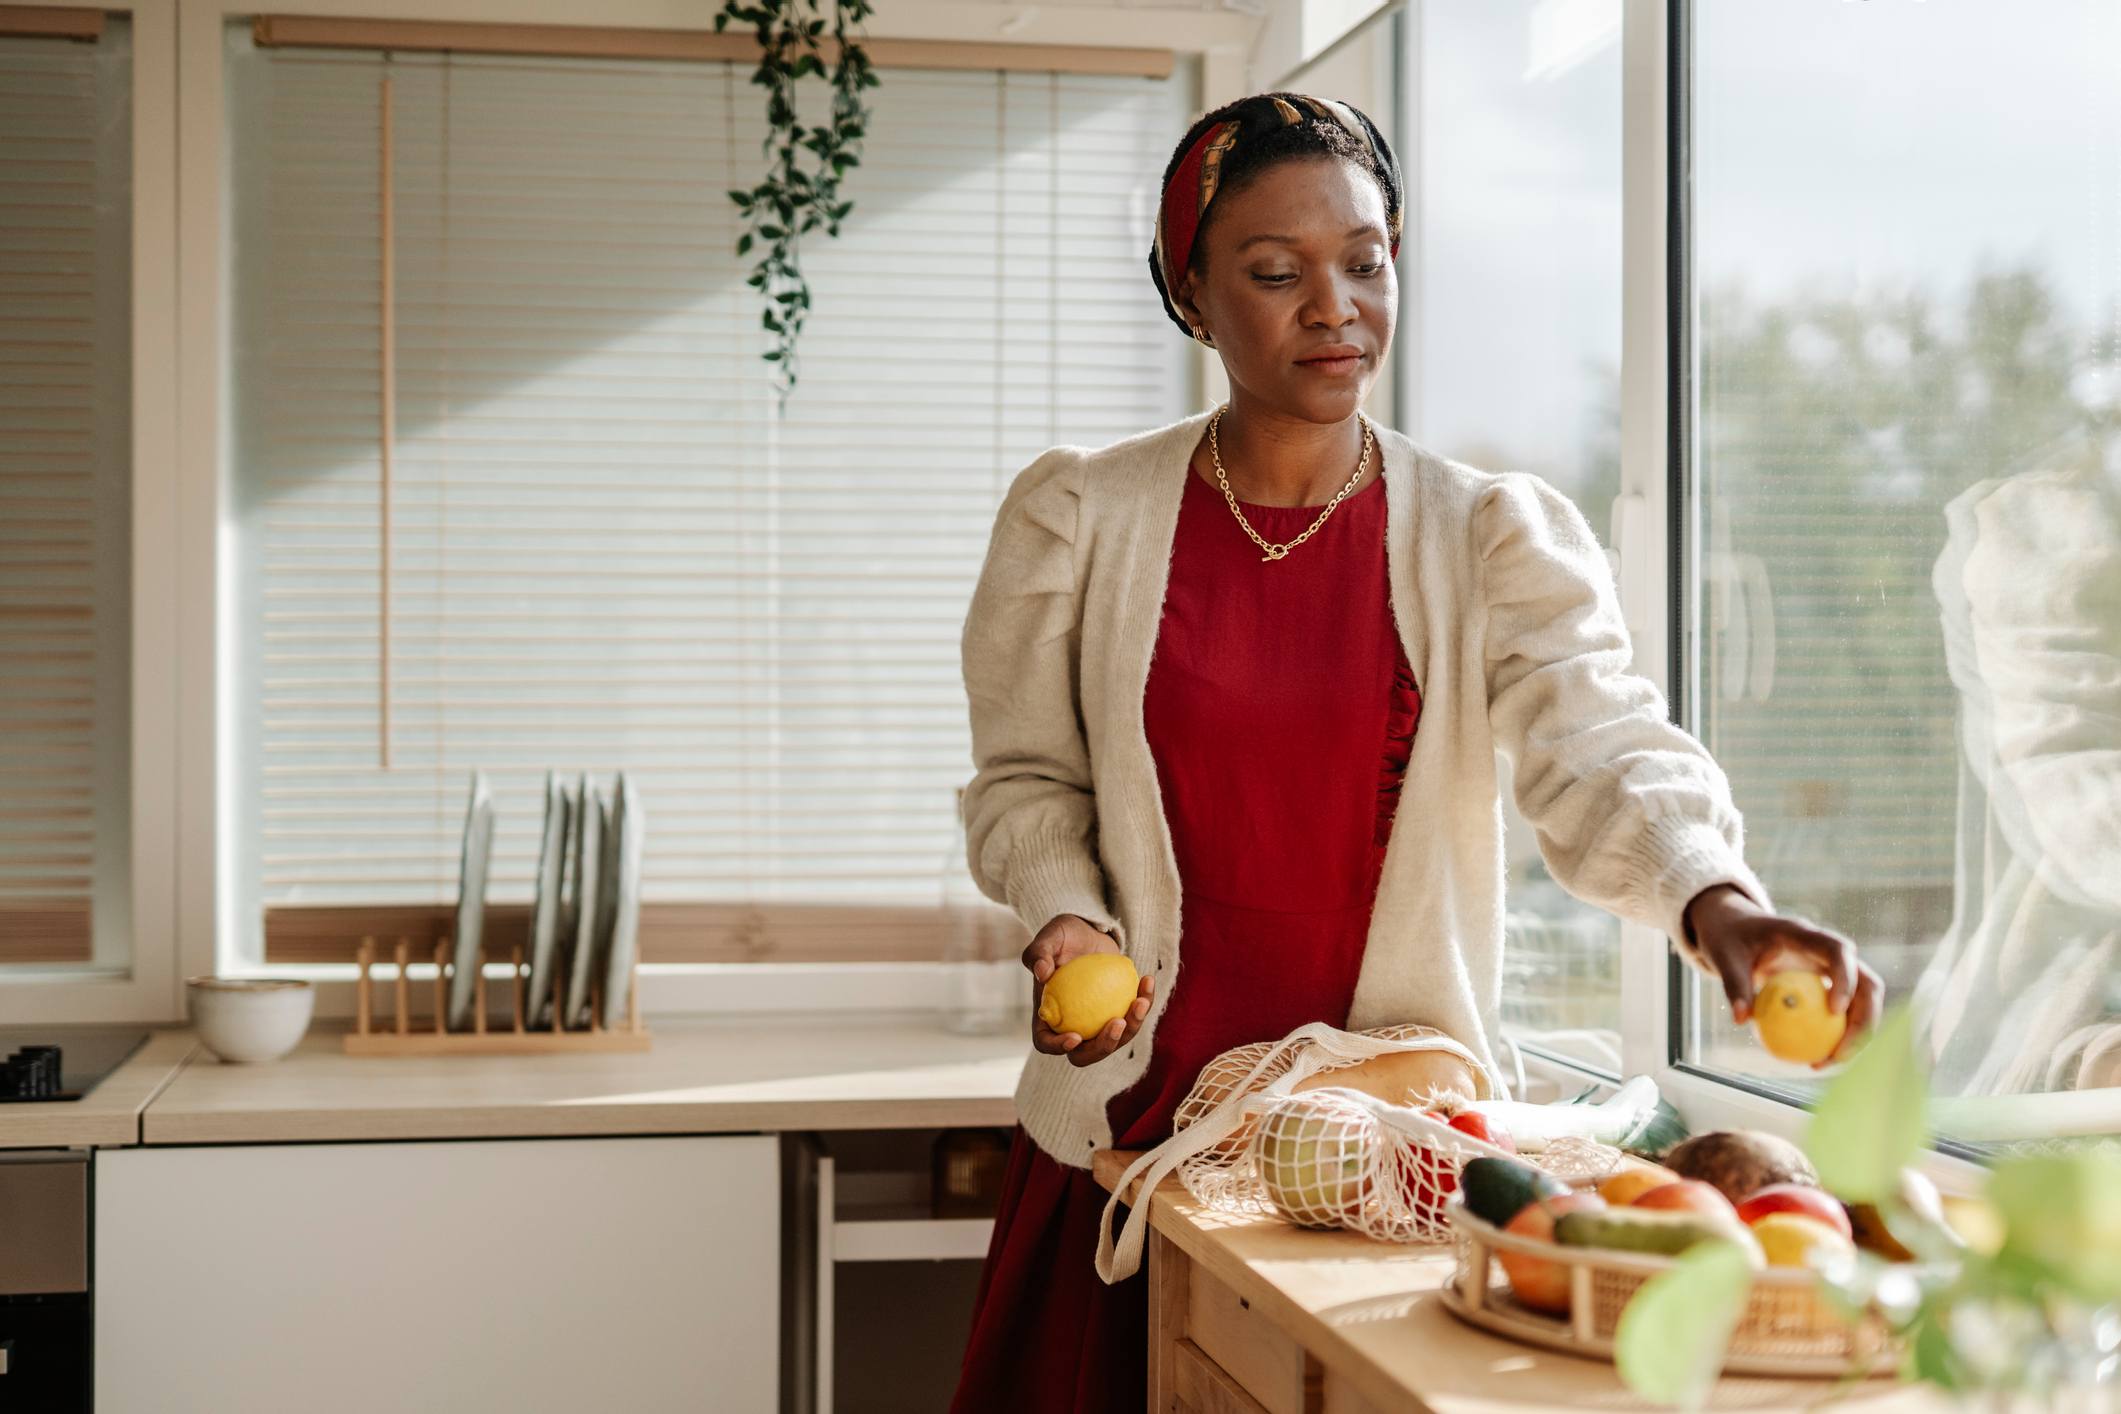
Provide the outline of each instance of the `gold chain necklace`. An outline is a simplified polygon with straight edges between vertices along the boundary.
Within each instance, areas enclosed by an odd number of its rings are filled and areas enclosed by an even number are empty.
[[[1228,407],[1227,403],[1217,409],[1209,424],[1211,455],[1218,482],[1230,508],[1247,535],[1265,551],[1262,562],[1273,562],[1284,558],[1317,531],[1364,475],[1370,459],[1373,441],[1371,427],[1364,415],[1358,410],[1356,415],[1364,431],[1362,455],[1354,476],[1335,495],[1309,527],[1290,541],[1279,544],[1269,543],[1261,537],[1246,519],[1229,485],[1219,456],[1218,427],[1220,419]]]

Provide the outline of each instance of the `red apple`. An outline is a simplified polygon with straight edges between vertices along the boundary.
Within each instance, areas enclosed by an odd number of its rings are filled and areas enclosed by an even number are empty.
[[[1748,1226],[1773,1212],[1790,1212],[1814,1218],[1835,1228],[1844,1236],[1853,1238],[1852,1225],[1841,1203],[1817,1187],[1799,1184],[1774,1184],[1759,1190],[1737,1207],[1738,1215]]]
[[[1570,1270],[1565,1264],[1532,1254],[1499,1249],[1495,1252],[1508,1279],[1513,1296],[1522,1306],[1555,1314],[1567,1314],[1570,1304]],[[1506,1233],[1543,1242],[1552,1242],[1555,1219],[1568,1212],[1583,1209],[1602,1209],[1608,1205],[1593,1191],[1575,1191],[1552,1198],[1533,1200],[1504,1227]]]
[[[1682,1180],[1653,1188],[1637,1197],[1630,1206],[1655,1211],[1691,1211],[1714,1217],[1731,1217],[1735,1211],[1729,1199],[1715,1186],[1701,1180]]]

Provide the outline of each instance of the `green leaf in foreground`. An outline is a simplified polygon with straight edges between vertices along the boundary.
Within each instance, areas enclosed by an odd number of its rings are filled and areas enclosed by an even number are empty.
[[[2121,1301],[2121,1157],[2089,1150],[2067,1154],[2015,1157],[1997,1165],[1987,1192],[2003,1217],[2006,1229],[2004,1258],[2029,1261],[2084,1300],[2097,1305]]]
[[[1642,1285],[1622,1313],[1615,1334],[1615,1362],[1623,1382],[1644,1398],[1691,1409],[1699,1407],[1716,1380],[1731,1333],[1743,1310],[1753,1274],[1746,1253],[1733,1242],[1701,1242],[1677,1258],[1672,1268]]]
[[[1930,1310],[1921,1316],[1908,1338],[1906,1375],[1912,1379],[1924,1381],[1946,1391],[1956,1391],[1962,1383],[1958,1361],[1952,1350],[1948,1332],[1944,1329],[1942,1313]]]
[[[1896,1194],[1901,1170],[1919,1155],[1927,1141],[1927,1073],[1915,1041],[1912,1012],[1904,1006],[1889,1012],[1867,1043],[1821,1093],[1804,1143],[1824,1189],[1847,1201],[1878,1203]]]

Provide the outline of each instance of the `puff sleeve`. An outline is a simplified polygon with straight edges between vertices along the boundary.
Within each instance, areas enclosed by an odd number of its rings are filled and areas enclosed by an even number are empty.
[[[1096,853],[1096,802],[1080,703],[1080,547],[1082,453],[1064,445],[1042,454],[1016,476],[999,510],[962,632],[961,653],[976,771],[962,794],[968,865],[982,894],[1011,908],[1034,933],[1058,914],[1077,914],[1125,944],[1124,931],[1108,905],[1105,880]]]
[[[1490,722],[1498,746],[1515,766],[1514,796],[1555,879],[1578,898],[1669,934],[1693,966],[1714,973],[1686,935],[1683,910],[1702,889],[1729,882],[1770,908],[1768,893],[1743,859],[1743,825],[1723,772],[1699,741],[1672,723],[1657,685],[1630,671],[1632,649],[1604,553],[1575,504],[1535,475],[1509,472],[1483,493],[1472,516],[1485,610],[1484,650]]]

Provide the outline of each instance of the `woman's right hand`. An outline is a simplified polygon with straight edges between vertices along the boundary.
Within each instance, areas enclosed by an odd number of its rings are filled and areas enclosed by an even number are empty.
[[[1045,983],[1059,966],[1084,955],[1121,952],[1115,940],[1077,915],[1061,914],[1046,923],[1023,952],[1022,960],[1034,979],[1032,1038],[1035,1049],[1045,1054],[1064,1054],[1077,1066],[1093,1064],[1129,1043],[1138,1032],[1150,1006],[1154,985],[1152,977],[1141,977],[1136,998],[1124,1017],[1116,1018],[1094,1037],[1084,1037],[1075,1032],[1056,1032],[1038,1017]]]

